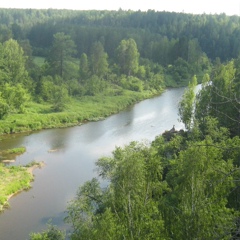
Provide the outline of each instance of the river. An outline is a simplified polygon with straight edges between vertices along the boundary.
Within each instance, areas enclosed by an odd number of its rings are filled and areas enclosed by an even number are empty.
[[[34,232],[41,231],[46,228],[46,224],[50,219],[53,224],[62,228],[66,228],[63,219],[66,215],[65,211],[68,203],[74,197],[79,186],[88,180],[97,175],[96,169],[94,163],[99,157],[110,155],[116,146],[123,146],[132,141],[152,141],[158,135],[162,133],[166,130],[170,130],[174,124],[176,129],[183,129],[183,124],[178,121],[178,102],[185,88],[169,89],[158,97],[143,101],[124,111],[98,122],[92,122],[79,126],[68,128],[44,130],[28,134],[23,134],[9,135],[5,140],[0,142],[1,149],[5,149],[25,146],[27,150],[23,155],[17,157],[15,165],[26,164],[34,160],[39,161],[44,161],[46,165],[41,169],[34,170],[35,179],[30,190],[24,191],[10,199],[10,208],[0,214],[0,240],[23,240],[28,238],[30,232]]]

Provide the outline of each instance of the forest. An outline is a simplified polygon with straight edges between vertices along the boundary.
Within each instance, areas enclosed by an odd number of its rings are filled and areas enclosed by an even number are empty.
[[[158,94],[166,87],[186,86],[193,76],[196,75],[200,84],[205,73],[211,74],[212,67],[238,57],[240,49],[239,44],[240,37],[238,16],[214,15],[197,15],[178,13],[148,11],[144,12],[124,11],[120,9],[116,11],[91,11],[15,9],[0,9],[0,46],[1,50],[0,61],[1,76],[0,81],[0,118],[1,124],[0,133],[10,133],[36,130],[44,128],[70,124],[98,118],[100,114],[94,110],[87,114],[78,114],[80,110],[76,111],[78,103],[93,101],[98,96],[105,98],[114,96],[119,99],[118,107],[112,107],[111,112],[116,112],[131,103]],[[99,117],[111,114],[107,112]],[[70,110],[74,104],[75,111]]]
[[[188,86],[179,104],[179,117],[185,125],[185,131],[167,131],[148,145],[140,142],[133,142],[121,148],[117,146],[111,157],[103,157],[96,162],[99,176],[80,186],[76,196],[68,206],[66,222],[73,227],[69,239],[203,239],[240,239],[240,67],[240,18],[236,16],[178,13],[147,11],[93,11],[14,9],[0,9],[0,134],[5,134],[63,126],[69,126],[105,117],[143,99],[159,94],[167,87]],[[66,233],[54,226],[40,233],[30,233],[30,239],[65,239]],[[194,89],[199,82],[203,85],[201,91],[195,96]],[[101,187],[102,180],[109,183],[107,187]]]

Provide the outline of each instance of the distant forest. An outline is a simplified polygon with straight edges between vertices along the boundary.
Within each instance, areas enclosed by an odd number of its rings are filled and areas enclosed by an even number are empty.
[[[114,53],[116,48],[122,39],[132,38],[136,41],[141,57],[149,59],[164,66],[171,64],[180,57],[189,62],[199,51],[204,52],[210,60],[214,60],[219,57],[221,61],[226,61],[238,57],[240,50],[240,20],[238,16],[214,15],[208,15],[206,14],[198,15],[168,12],[157,12],[150,10],[146,12],[122,11],[121,9],[117,11],[86,11],[64,10],[38,10],[28,9],[24,10],[16,9],[0,9],[0,41],[3,42],[11,38],[13,38],[19,41],[28,39],[33,49],[33,55],[46,56],[46,50],[52,45],[53,39],[53,35],[58,32],[63,32],[71,36],[77,46],[77,55],[79,56],[83,53],[89,54],[91,47],[94,42],[99,41],[103,44],[105,50],[110,58],[114,58]]]

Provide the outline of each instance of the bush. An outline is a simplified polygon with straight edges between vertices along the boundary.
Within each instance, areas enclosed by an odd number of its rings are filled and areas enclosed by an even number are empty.
[[[48,225],[48,229],[47,230],[40,233],[31,233],[30,236],[30,240],[64,240],[65,238],[66,233],[60,230],[55,226],[51,225]]]
[[[120,83],[121,86],[125,89],[127,89],[133,91],[139,92],[143,91],[143,82],[139,79],[135,77],[131,76],[127,77],[126,76],[122,76]]]

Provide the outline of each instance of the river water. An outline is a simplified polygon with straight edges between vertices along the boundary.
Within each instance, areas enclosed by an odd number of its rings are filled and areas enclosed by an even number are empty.
[[[68,203],[74,197],[79,186],[97,175],[96,169],[94,163],[99,157],[110,155],[116,146],[123,146],[132,141],[143,141],[150,142],[158,135],[162,133],[166,130],[170,130],[174,124],[176,129],[183,129],[183,124],[178,121],[178,103],[183,93],[184,88],[166,90],[160,97],[157,97],[143,101],[128,109],[99,122],[92,122],[79,126],[68,128],[44,130],[28,134],[18,134],[8,136],[5,140],[0,142],[0,147],[2,150],[16,147],[25,146],[27,150],[23,155],[17,157],[15,165],[26,164],[34,160],[39,161],[44,161],[46,165],[41,169],[34,170],[35,179],[30,190],[24,191],[10,199],[10,208],[0,214],[0,240],[23,240],[28,239],[29,233],[41,231],[46,228],[46,223],[51,219],[52,224],[57,225],[61,228],[66,228],[63,219],[66,215],[65,211]]]

